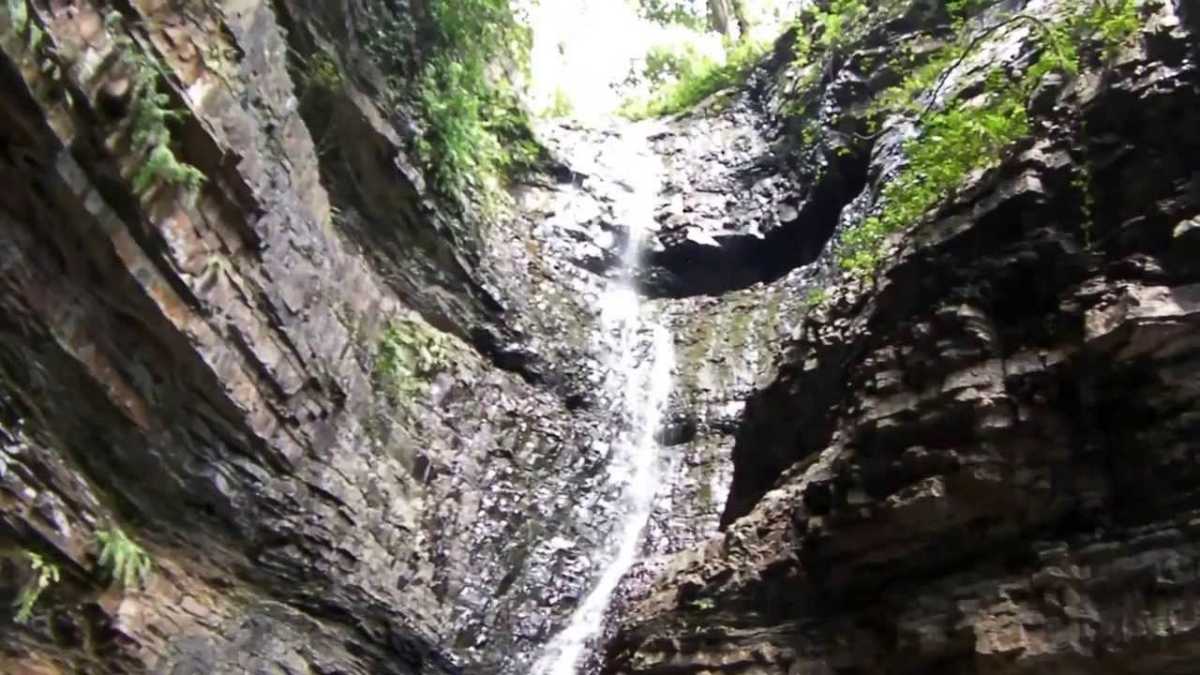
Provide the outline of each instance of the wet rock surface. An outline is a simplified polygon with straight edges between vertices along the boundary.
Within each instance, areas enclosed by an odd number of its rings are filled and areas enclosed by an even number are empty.
[[[1196,106],[1199,82],[1195,42],[1171,4],[1157,4],[1146,31],[1108,67],[1065,88],[1035,124],[1036,136],[990,172],[975,176],[933,220],[892,241],[895,247],[875,285],[844,286],[804,319],[786,346],[776,378],[752,396],[737,432],[732,486],[721,535],[672,559],[652,586],[633,598],[607,651],[605,673],[1063,673],[1067,672],[1188,673],[1196,669],[1196,451],[1198,272],[1187,251],[1191,221],[1199,209]],[[1094,210],[1083,209],[1081,190],[1095,200]]]
[[[790,36],[782,37],[777,52],[754,71],[744,88],[720,94],[698,110],[666,123],[664,130],[652,139],[667,166],[667,177],[656,216],[660,230],[648,255],[642,289],[651,296],[678,298],[700,295],[717,296],[782,279],[793,270],[815,262],[835,229],[842,206],[862,188],[866,163],[862,144],[854,144],[850,131],[866,128],[861,115],[846,112],[848,101],[834,102],[848,95],[837,86],[811,92],[802,97],[810,110],[805,110],[779,81]],[[822,107],[840,111],[837,121],[815,122]],[[807,134],[797,131],[802,115],[811,129]]]
[[[3,30],[3,203],[0,350],[10,442],[3,457],[4,599],[11,602],[30,579],[22,551],[35,552],[62,568],[64,580],[45,593],[29,626],[4,618],[4,671],[41,665],[62,672],[519,672],[582,595],[597,564],[591,554],[611,531],[614,496],[604,476],[613,430],[601,400],[587,399],[598,375],[588,340],[596,309],[585,305],[603,280],[572,265],[550,245],[561,237],[531,208],[491,227],[470,223],[429,193],[407,158],[404,115],[365,94],[378,73],[348,68],[331,110],[313,110],[290,57],[319,47],[350,61],[357,43],[329,27],[325,10],[300,3],[243,3],[182,20],[170,7],[136,8],[120,21],[109,20],[101,3],[66,6],[30,3],[42,41]],[[163,185],[140,198],[129,185],[139,160],[115,146],[124,120],[107,116],[100,99],[119,70],[86,65],[111,63],[121,25],[145,26],[146,49],[162,62],[172,104],[183,111],[174,152],[208,176],[195,195]],[[444,337],[446,366],[395,391],[380,379],[381,342],[395,325]],[[150,552],[155,571],[144,590],[111,588],[99,570],[96,533],[119,525]],[[393,9],[362,1],[344,5],[352,28]],[[552,172],[526,188],[554,194],[562,188]],[[331,124],[341,136],[333,148],[323,147]]]
[[[111,21],[109,3],[29,2],[39,39],[0,21],[0,597],[8,607],[31,580],[25,551],[54,562],[61,572],[27,625],[0,616],[0,671],[20,673],[161,672],[522,673],[587,592],[616,524],[619,491],[606,476],[616,430],[594,335],[600,295],[630,231],[622,209],[631,190],[614,149],[632,126],[544,125],[545,164],[512,185],[513,208],[500,218],[449,202],[429,188],[412,150],[421,124],[401,86],[412,64],[389,62],[370,34],[411,39],[424,3],[364,0],[213,3],[181,12],[169,3],[121,3],[121,22]],[[1046,672],[1194,673],[1197,516],[1195,338],[1200,306],[1196,11],[1182,3],[1153,5],[1154,19],[1132,47],[1099,74],[1039,90],[1036,135],[998,168],[976,177],[929,223],[901,238],[876,286],[850,284],[817,298],[834,274],[826,243],[865,214],[898,165],[911,124],[869,138],[864,106],[899,74],[875,67],[895,36],[939,20],[925,2],[815,73],[791,72],[786,37],[746,84],[681,117],[639,127],[666,165],[639,285],[675,337],[675,386],[660,436],[664,478],[637,565],[619,589],[607,633],[612,643],[590,663],[609,672]],[[113,53],[122,34],[156,57],[178,119],[171,124],[174,151],[208,178],[195,195],[163,185],[139,196]],[[380,378],[381,344],[398,325],[441,337],[447,363],[397,388]],[[119,525],[150,553],[154,570],[144,588],[115,588],[99,571],[96,533]],[[333,59],[342,79],[314,96],[311,66]],[[995,55],[1018,59],[1029,46],[1021,36],[993,46]],[[948,97],[971,89],[971,75],[948,85]]]

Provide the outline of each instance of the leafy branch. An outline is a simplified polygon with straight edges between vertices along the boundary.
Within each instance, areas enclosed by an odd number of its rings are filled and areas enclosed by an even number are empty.
[[[100,530],[95,535],[101,551],[97,564],[113,584],[118,584],[126,589],[139,588],[148,578],[153,565],[149,555],[143,548],[131,540],[121,529],[115,528]]]
[[[204,174],[194,166],[181,162],[170,147],[172,138],[168,123],[184,120],[184,112],[170,107],[170,96],[159,88],[160,81],[165,75],[162,66],[154,59],[141,50],[134,40],[125,34],[115,38],[115,47],[122,50],[121,61],[132,70],[132,149],[143,157],[131,181],[133,189],[138,195],[145,195],[157,184],[176,185],[190,191],[198,190],[206,180]],[[106,18],[106,28],[117,31],[123,19],[119,12],[112,12]]]
[[[27,623],[32,616],[33,608],[43,592],[53,584],[59,582],[61,578],[59,567],[53,563],[48,562],[39,554],[25,550],[25,555],[29,561],[33,575],[29,582],[25,584],[19,592],[14,605],[16,609],[15,620],[19,623]]]

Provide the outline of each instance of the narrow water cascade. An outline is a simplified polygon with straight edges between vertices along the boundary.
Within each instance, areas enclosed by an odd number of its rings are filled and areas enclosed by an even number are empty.
[[[608,467],[608,482],[621,490],[617,524],[604,549],[596,553],[605,561],[587,596],[572,615],[566,628],[549,642],[533,669],[534,675],[574,675],[591,642],[602,630],[605,614],[620,580],[636,561],[660,480],[660,448],[656,437],[671,390],[674,359],[672,335],[639,299],[634,282],[647,235],[653,230],[655,204],[661,182],[662,164],[648,143],[653,124],[640,124],[631,126],[613,146],[605,149],[600,160],[605,164],[621,167],[627,194],[617,207],[617,223],[628,234],[622,247],[621,264],[600,297],[600,319],[596,336],[615,424],[619,426]]]

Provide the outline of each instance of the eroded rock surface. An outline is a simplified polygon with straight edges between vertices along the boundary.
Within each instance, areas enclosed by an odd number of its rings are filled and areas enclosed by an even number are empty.
[[[1199,209],[1196,38],[1180,20],[1179,6],[1157,3],[1138,41],[1107,66],[1059,91],[1035,122],[1036,135],[993,170],[975,176],[933,220],[892,241],[896,247],[875,284],[844,288],[798,325],[774,381],[753,396],[737,434],[735,473],[721,535],[675,558],[653,586],[635,599],[607,653],[605,673],[1191,673],[1197,668],[1197,445],[1199,271],[1188,233]],[[864,202],[873,199],[888,155],[888,134],[880,138]]]
[[[613,430],[593,334],[597,299],[631,225],[621,219],[629,187],[610,151],[632,128],[546,125],[544,164],[512,185],[514,210],[501,218],[447,200],[428,187],[412,147],[422,128],[407,87],[421,0],[243,0],[202,4],[74,2],[28,1],[27,27],[0,23],[0,604],[10,605],[31,580],[23,553],[37,553],[62,571],[27,625],[0,617],[0,671],[19,673],[220,673],[277,672],[521,674],[587,590],[613,526],[620,492],[605,478]],[[747,82],[686,115],[640,127],[666,166],[640,285],[676,338],[676,383],[663,430],[664,480],[638,565],[618,592],[603,666],[610,672],[867,673],[1192,673],[1197,671],[1197,323],[1200,319],[1200,139],[1195,8],[1151,2],[1137,43],[1085,77],[1038,90],[1034,137],[968,185],[930,221],[898,238],[878,281],[812,295],[836,276],[827,243],[866,214],[899,165],[914,125],[891,119],[880,136],[869,134],[868,102],[903,74],[880,65],[897,37],[944,22],[938,3],[916,2],[816,71],[793,72],[787,35]],[[135,191],[141,159],[129,150],[128,73],[115,55],[130,42],[157,61],[173,109],[171,149],[207,178],[195,193],[161,184]],[[397,389],[379,376],[383,341],[397,325],[438,337],[446,363]],[[154,568],[144,588],[119,588],[98,573],[96,533],[119,526],[149,551]],[[1029,59],[1028,30],[987,44],[983,59]],[[973,68],[947,84],[945,97],[971,96],[979,73]],[[1051,11],[1061,3],[1036,0],[1028,11]]]

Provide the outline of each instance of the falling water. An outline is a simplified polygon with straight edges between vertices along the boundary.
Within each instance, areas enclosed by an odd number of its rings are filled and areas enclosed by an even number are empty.
[[[605,151],[604,161],[629,179],[625,186],[628,193],[618,206],[617,221],[627,227],[628,234],[618,275],[610,282],[601,299],[598,337],[619,419],[624,424],[609,467],[610,481],[622,488],[619,520],[601,574],[565,629],[551,640],[532,670],[537,675],[574,675],[590,641],[601,631],[606,610],[620,580],[636,560],[643,533],[651,512],[659,477],[659,447],[655,437],[670,393],[673,362],[673,341],[668,331],[651,317],[645,316],[634,282],[645,237],[650,229],[661,177],[661,163],[648,142],[649,126],[637,125]]]

